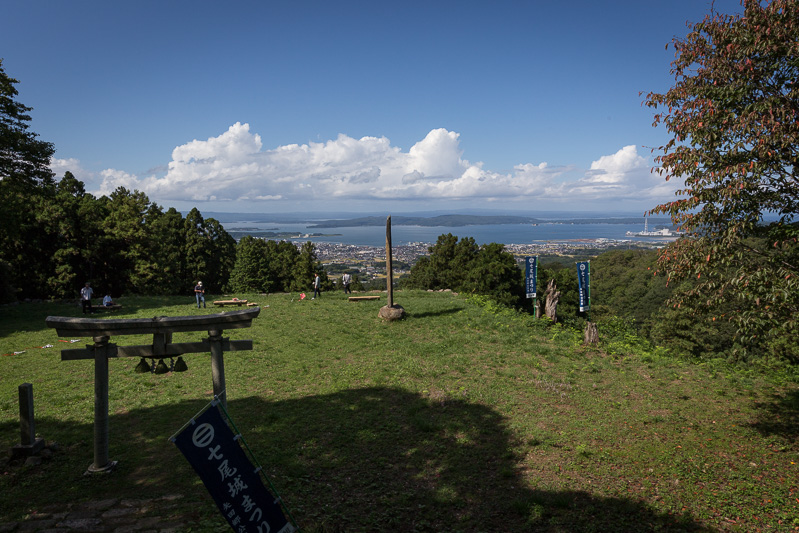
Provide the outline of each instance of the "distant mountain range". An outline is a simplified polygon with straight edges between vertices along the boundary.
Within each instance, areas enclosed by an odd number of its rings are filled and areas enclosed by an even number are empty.
[[[540,223],[542,221],[531,217],[509,216],[452,215],[441,215],[430,217],[404,216],[391,216],[392,225],[404,226],[455,227],[474,225],[520,224]],[[373,216],[368,216],[350,219],[318,221],[307,227],[312,228],[324,228],[370,226],[385,226],[387,217]]]
[[[475,225],[535,224],[634,224],[643,222],[642,217],[604,218],[544,219],[520,216],[462,215],[441,215],[429,217],[391,216],[392,226],[460,227]],[[352,227],[365,226],[385,226],[387,217],[368,216],[359,218],[318,221],[306,226],[315,229],[322,228]],[[671,220],[665,216],[658,218],[650,218],[650,224],[664,224],[671,225]]]
[[[498,214],[447,214],[437,215],[429,213],[420,213],[401,215],[392,215],[392,226],[451,227],[459,227],[477,225],[523,224],[639,224],[643,225],[644,220],[642,216],[638,216],[586,213],[572,216],[564,211],[556,215],[547,213],[543,216],[506,215]],[[278,223],[307,224],[307,228],[321,228],[386,226],[386,215],[372,215],[350,218],[346,218],[346,214],[334,213],[322,214],[328,218],[320,221],[321,216],[317,213],[315,219],[306,213],[243,213],[209,212],[202,215],[207,218],[213,218],[223,223]],[[653,226],[671,226],[671,220],[667,217],[649,217],[649,224]]]

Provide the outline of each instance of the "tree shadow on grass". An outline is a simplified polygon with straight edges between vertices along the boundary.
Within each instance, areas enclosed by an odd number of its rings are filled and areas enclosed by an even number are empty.
[[[773,395],[770,402],[760,405],[761,409],[758,420],[750,425],[763,435],[775,435],[780,436],[794,443],[799,442],[799,390],[793,390]]]
[[[22,303],[0,310],[0,338],[8,334],[19,331],[34,332],[45,332],[53,338],[57,338],[56,332],[45,324],[45,319],[51,316],[59,317],[100,319],[105,318],[124,318],[118,315],[125,313],[134,313],[142,307],[134,305],[123,304],[123,309],[111,311],[103,309],[98,302],[93,302],[93,314],[84,314],[79,301],[73,302],[58,302]]]
[[[565,531],[708,531],[689,517],[665,515],[633,500],[597,496],[585,491],[557,491],[531,488],[516,466],[519,462],[505,418],[489,408],[451,395],[423,396],[398,389],[374,387],[274,402],[255,397],[231,400],[227,407],[232,419],[304,532],[417,531]],[[4,503],[21,497],[34,510],[38,504],[94,498],[128,498],[153,497],[177,492],[198,502],[185,511],[187,524],[206,516],[218,514],[192,469],[167,439],[206,404],[201,401],[185,401],[153,408],[134,409],[111,416],[110,456],[120,463],[112,474],[86,478],[82,475],[92,458],[92,422],[78,424],[44,419],[39,430],[64,444],[64,451],[23,480],[3,479]],[[54,491],[38,490],[49,479]],[[0,431],[10,430],[9,424],[0,424]]]
[[[433,311],[426,311],[414,313],[415,312],[407,312],[408,317],[416,319],[431,317],[435,317],[449,315],[454,315],[459,313],[463,311],[463,307],[453,307],[451,308],[441,309]]]
[[[214,306],[209,296],[207,308],[197,309],[193,298],[175,303],[177,297],[144,297],[130,296],[116,300],[123,308],[114,310],[103,309],[100,301],[93,301],[93,312],[85,315],[79,302],[56,302],[24,303],[0,308],[0,341],[4,337],[20,331],[31,333],[45,333],[48,339],[53,340],[58,338],[55,330],[47,326],[45,321],[49,317],[86,318],[93,319],[114,319],[151,318],[158,316],[153,310],[157,310],[163,314],[164,307],[169,307],[169,316],[194,316],[208,314],[216,314],[243,309],[239,307],[234,309]]]

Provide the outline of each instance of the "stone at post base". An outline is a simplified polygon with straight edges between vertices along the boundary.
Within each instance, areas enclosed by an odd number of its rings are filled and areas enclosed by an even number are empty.
[[[36,454],[43,450],[45,446],[45,441],[41,438],[35,438],[33,443],[29,445],[25,445],[21,444],[13,446],[11,450],[11,456],[14,458],[31,456]]]
[[[85,473],[84,471],[84,476],[88,476],[96,474],[104,474],[111,473],[115,469],[119,461],[113,460],[101,467],[95,467],[94,463],[90,464]]]
[[[380,308],[378,315],[381,318],[388,321],[392,321],[399,320],[404,318],[405,312],[404,308],[398,304],[394,304],[392,307],[387,305]]]

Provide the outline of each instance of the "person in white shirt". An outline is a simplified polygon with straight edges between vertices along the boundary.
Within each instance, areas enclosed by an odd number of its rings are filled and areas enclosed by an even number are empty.
[[[344,291],[345,294],[350,293],[351,293],[350,287],[351,279],[351,275],[348,273],[344,273],[342,277],[342,283]]]
[[[91,304],[91,300],[93,293],[90,283],[87,282],[80,292],[82,306],[82,310],[84,314],[93,312]]]

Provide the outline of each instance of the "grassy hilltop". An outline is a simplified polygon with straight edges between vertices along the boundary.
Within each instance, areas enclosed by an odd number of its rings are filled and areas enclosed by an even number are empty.
[[[799,531],[799,388],[795,383],[731,368],[689,364],[652,352],[607,345],[598,350],[582,348],[578,335],[459,294],[399,291],[394,299],[408,311],[406,320],[383,324],[376,314],[385,301],[348,302],[342,293],[325,293],[321,299],[298,301],[298,295],[234,295],[259,302],[263,309],[251,328],[224,332],[232,339],[254,339],[255,350],[225,355],[228,412],[304,531]],[[60,349],[91,342],[63,343],[44,323],[48,315],[80,316],[79,307],[60,303],[34,303],[0,308],[0,354],[0,394],[0,447],[6,450],[19,442],[18,385],[29,381],[34,387],[38,435],[59,445],[53,457],[31,468],[0,464],[0,524],[33,514],[50,505],[105,498],[148,498],[178,494],[177,506],[157,512],[166,520],[177,517],[193,531],[227,531],[227,527],[194,472],[168,438],[213,397],[209,356],[186,355],[187,373],[135,374],[136,358],[110,360],[110,457],[120,463],[111,475],[82,476],[93,457],[93,362],[60,360]],[[193,298],[129,298],[112,318],[192,315],[219,311],[195,308]],[[150,343],[147,337],[115,337],[110,340],[121,345]],[[174,341],[198,341],[204,333],[176,334]]]

